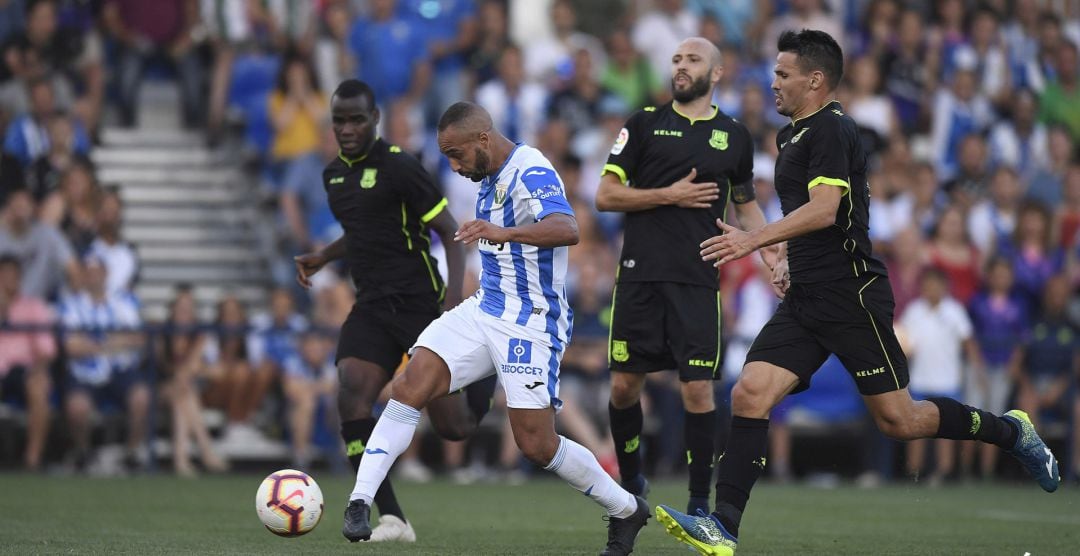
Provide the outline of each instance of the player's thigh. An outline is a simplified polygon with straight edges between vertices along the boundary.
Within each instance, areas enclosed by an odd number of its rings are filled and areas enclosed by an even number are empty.
[[[904,389],[908,383],[908,371],[906,358],[893,329],[893,314],[894,304],[887,278],[877,275],[870,276],[833,282],[819,290],[820,296],[814,300],[814,331],[818,340],[842,362],[855,381],[860,394],[868,396]]]
[[[514,409],[541,409],[552,407],[558,410],[562,403],[559,397],[559,375],[564,346],[562,340],[544,331],[528,328],[486,314],[482,316],[482,329],[490,356],[497,370],[506,395],[508,407]]]
[[[694,285],[673,283],[660,283],[657,288],[663,298],[665,309],[664,332],[669,348],[678,368],[680,380],[684,382],[690,381],[713,380],[719,367],[721,319],[720,293],[716,289]]]
[[[342,361],[351,360],[369,362],[384,371],[385,377],[384,383],[392,377],[405,352],[405,348],[400,345],[385,323],[393,315],[382,315],[386,310],[378,307],[356,304],[352,309],[342,327],[338,342],[335,360],[340,370]],[[348,389],[348,385],[343,382],[342,387]]]
[[[798,381],[793,391],[799,392],[809,388],[812,376],[821,366],[830,354],[817,340],[812,332],[800,322],[796,316],[794,306],[801,302],[789,292],[787,299],[779,305],[778,309],[762,329],[751,345],[739,381],[741,382],[751,364],[760,363],[786,370],[796,376]]]
[[[665,304],[657,283],[649,282],[625,282],[616,285],[613,292],[608,362],[612,372],[645,373],[674,368],[675,362],[668,347],[664,326],[665,314]]]
[[[447,388],[436,393],[438,397],[454,392],[495,373],[495,367],[479,320],[481,313],[476,298],[470,298],[439,317],[420,333],[410,353],[413,357],[404,372],[445,373],[447,377]],[[441,365],[413,360],[422,355],[417,348],[424,348],[441,361]]]

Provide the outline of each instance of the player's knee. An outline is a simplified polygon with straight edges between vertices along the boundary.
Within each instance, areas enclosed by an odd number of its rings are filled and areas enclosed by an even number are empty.
[[[898,414],[890,413],[885,413],[875,414],[875,422],[879,430],[885,435],[894,440],[903,441],[913,440],[921,437],[917,432],[911,421]]]
[[[731,396],[731,405],[733,414],[741,417],[756,418],[765,418],[773,406],[768,399],[766,390],[752,381],[739,380],[732,389]]]
[[[711,411],[715,409],[713,385],[712,380],[694,380],[682,384],[682,396],[685,409],[689,412],[694,413],[703,413]]]
[[[555,455],[558,445],[543,441],[544,439],[537,437],[530,437],[526,439],[519,440],[518,446],[524,456],[532,463],[540,467],[545,467],[550,464]]]
[[[624,409],[633,405],[639,401],[641,389],[641,386],[636,379],[638,375],[629,375],[625,373],[613,373],[611,385],[611,395],[610,397],[612,405],[619,409]]]
[[[465,418],[448,422],[447,420],[432,420],[432,425],[438,435],[445,440],[456,441],[466,440],[472,433],[476,426],[468,420],[467,416]]]

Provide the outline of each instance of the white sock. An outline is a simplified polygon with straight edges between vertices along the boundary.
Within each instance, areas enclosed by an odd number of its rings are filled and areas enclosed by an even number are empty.
[[[360,463],[354,488],[349,500],[362,500],[370,506],[374,496],[394,462],[410,445],[420,418],[420,410],[390,399],[373,430]]]
[[[601,467],[593,454],[584,447],[560,435],[560,443],[555,455],[545,469],[554,472],[566,481],[574,488],[588,496],[605,508],[610,516],[621,518],[629,517],[637,508],[636,498],[617,484]]]

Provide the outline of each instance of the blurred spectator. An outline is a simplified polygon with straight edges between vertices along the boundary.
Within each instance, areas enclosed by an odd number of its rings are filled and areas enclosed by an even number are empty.
[[[573,75],[563,88],[552,95],[547,108],[547,118],[561,120],[568,125],[572,136],[584,131],[588,131],[596,127],[601,111],[601,105],[606,102],[617,102],[624,113],[626,111],[618,97],[600,85],[593,70],[591,55],[587,49],[581,49],[574,53]]]
[[[218,303],[213,332],[206,345],[206,360],[213,367],[209,373],[207,388],[203,397],[207,406],[223,410],[227,421],[224,445],[231,447],[245,442],[261,440],[261,436],[250,422],[249,386],[252,376],[247,343],[248,324],[244,306],[234,294],[226,294]]]
[[[109,0],[102,9],[101,22],[116,51],[117,107],[121,126],[131,127],[137,124],[138,95],[144,68],[150,63],[163,63],[172,69],[175,74],[180,94],[181,122],[186,129],[201,126],[205,111],[203,106],[205,71],[199,57],[193,31],[199,22],[198,0],[166,0],[151,3],[139,0]]]
[[[1018,211],[1022,198],[1022,189],[1019,175],[1010,167],[1004,166],[994,171],[990,179],[989,196],[976,204],[968,213],[967,228],[968,235],[982,254],[993,253],[1000,244],[1008,242],[1015,229]]]
[[[590,53],[590,61],[596,64],[589,71],[598,71],[606,63],[603,45],[597,38],[577,30],[577,16],[573,3],[569,0],[553,0],[550,9],[550,17],[554,35],[531,38],[524,45],[525,71],[527,78],[541,83],[550,89],[556,89],[561,83],[571,80],[574,73],[577,53],[584,49]]]
[[[1057,205],[1062,198],[1063,184],[1066,172],[1070,164],[1076,161],[1074,152],[1075,144],[1066,130],[1058,125],[1050,128],[1047,139],[1048,151],[1048,160],[1046,166],[1038,169],[1030,180],[1026,196],[1031,199],[1053,206]]]
[[[474,78],[474,85],[479,86],[496,77],[498,61],[504,49],[512,44],[509,38],[506,5],[502,0],[481,0],[478,11],[478,25],[479,29],[477,43],[469,58],[469,67]]]
[[[897,116],[890,100],[880,92],[881,83],[878,68],[874,61],[868,57],[855,59],[847,73],[851,85],[850,98],[845,104],[847,113],[855,120],[859,127],[872,132],[875,136],[873,141],[868,143],[864,141],[867,151],[872,153],[881,150],[888,141],[898,136],[900,130]]]
[[[941,214],[926,250],[926,264],[941,270],[948,278],[949,294],[960,303],[966,305],[976,293],[980,283],[980,272],[981,260],[979,251],[971,242],[964,225],[964,215],[960,208],[950,205]]]
[[[138,301],[130,294],[110,295],[106,288],[107,272],[104,261],[96,257],[86,257],[84,261],[84,288],[63,300],[60,311],[63,328],[63,346],[69,361],[70,376],[66,389],[64,403],[69,435],[73,444],[71,456],[76,469],[83,470],[89,462],[93,412],[108,408],[123,411],[127,417],[127,437],[125,464],[132,471],[146,462],[147,422],[150,400],[150,392],[141,371],[147,341],[145,335],[138,329],[141,325]]]
[[[728,0],[724,2],[715,2],[711,0],[690,0],[687,5],[696,12],[704,14],[706,19],[713,18],[720,27],[723,43],[732,45],[743,51],[750,51],[759,41],[767,15],[771,15],[771,8],[763,3],[750,0]]]
[[[90,168],[83,164],[77,163],[72,165],[61,177],[59,189],[47,197],[40,207],[40,217],[43,222],[58,227],[70,243],[78,256],[86,253],[97,232],[97,218],[101,196],[101,191]]]
[[[657,102],[655,100],[666,97],[664,84],[660,77],[653,69],[648,60],[637,51],[631,41],[629,33],[624,29],[617,29],[608,36],[607,46],[610,57],[606,66],[603,70],[600,80],[602,86],[620,96],[628,109],[635,110]],[[725,75],[736,67],[728,67],[729,60],[725,59]]]
[[[898,24],[900,12],[900,3],[896,0],[871,0],[863,12],[861,24],[855,36],[851,37],[849,42],[852,53],[862,56],[867,56],[878,60],[896,40],[896,29]]]
[[[329,208],[322,173],[327,164],[338,156],[338,147],[331,129],[324,126],[319,133],[321,138],[318,151],[298,158],[286,168],[280,200],[280,206],[288,231],[289,246],[288,279],[291,284],[294,270],[290,254],[307,252],[326,245],[341,236],[342,230]]]
[[[1043,288],[1050,277],[1062,271],[1064,264],[1064,255],[1059,247],[1053,242],[1050,212],[1044,205],[1028,202],[1019,209],[1016,228],[1010,241],[1003,242],[997,251],[1012,264],[1015,278],[1015,291],[1021,295],[1026,306],[1033,314],[1037,314],[1041,303]]]
[[[353,18],[349,8],[349,3],[344,1],[330,2],[324,9],[322,17],[325,31],[315,44],[314,51],[314,63],[319,80],[319,88],[324,91],[332,91],[343,81],[357,74],[357,62],[349,46],[349,33]]]
[[[978,91],[996,105],[1004,105],[1011,95],[1009,68],[1005,53],[1002,48],[1002,42],[999,26],[998,15],[990,8],[983,6],[975,9],[968,17],[966,42],[958,47],[953,54],[955,66],[970,64],[975,68]]]
[[[25,25],[25,0],[4,0],[0,2],[0,43],[5,42],[16,34],[22,31]]]
[[[928,41],[940,50],[943,64],[942,73],[945,79],[949,79],[960,65],[962,61],[956,57],[956,53],[964,44],[966,39],[965,28],[965,9],[964,0],[938,0],[932,4],[931,25],[928,34]]]
[[[1009,118],[1000,120],[993,127],[989,136],[989,145],[991,157],[994,164],[1012,167],[1024,180],[1029,180],[1039,170],[1049,166],[1047,126],[1036,119],[1038,104],[1036,96],[1029,89],[1019,89],[1012,97],[1009,109]]]
[[[55,299],[66,282],[77,283],[79,275],[79,264],[70,243],[55,227],[35,220],[33,199],[28,191],[21,189],[10,193],[0,219],[0,253],[11,253],[20,260],[22,271],[22,294],[51,301]]]
[[[59,190],[62,176],[76,163],[89,166],[90,162],[86,155],[75,151],[75,130],[72,120],[63,113],[57,113],[48,118],[47,129],[49,147],[48,151],[37,157],[27,172],[27,186],[33,194],[35,201],[42,202],[53,193]]]
[[[37,158],[48,153],[50,149],[50,144],[47,126],[51,119],[58,116],[52,84],[46,77],[30,80],[27,85],[30,102],[29,112],[18,116],[8,125],[4,139],[4,151],[15,156],[23,165],[28,166]],[[85,155],[90,149],[90,142],[81,122],[72,121],[73,133],[71,151]]]
[[[1022,342],[1027,335],[1029,323],[1028,309],[1021,297],[1013,294],[1014,276],[1011,263],[1007,259],[995,257],[987,263],[985,289],[976,294],[968,306],[977,341],[986,372],[970,375],[965,382],[965,403],[995,414],[1001,414],[1006,410],[1013,384],[1019,368]],[[985,478],[993,474],[999,452],[990,445],[979,446],[981,475]],[[965,470],[970,467],[970,461],[976,447],[969,441],[963,466]]]
[[[274,136],[271,148],[270,180],[273,191],[278,192],[288,166],[301,157],[315,152],[320,144],[322,124],[327,121],[328,99],[318,88],[316,75],[310,65],[302,58],[292,57],[283,64],[278,76],[277,84],[268,101],[268,114],[274,130]]]
[[[735,118],[741,117],[741,108],[743,92],[748,83],[754,83],[754,81],[743,66],[743,61],[738,50],[729,46],[721,48],[721,59],[723,72],[713,92],[713,103],[724,113]],[[668,86],[658,89],[654,95],[655,103],[661,104],[670,99],[670,84],[664,84]],[[632,109],[640,108],[640,106],[627,105]]]
[[[109,295],[121,295],[133,293],[140,268],[139,258],[134,246],[121,238],[121,232],[123,205],[119,192],[114,188],[103,191],[98,207],[96,236],[88,248],[88,253],[104,261],[107,271],[106,289]]]
[[[1040,98],[1039,120],[1052,124],[1062,124],[1068,129],[1074,143],[1080,140],[1080,78],[1080,58],[1077,45],[1069,41],[1062,41],[1055,51],[1055,79],[1046,85]]]
[[[189,285],[178,285],[174,299],[170,303],[168,320],[164,324],[164,330],[156,347],[156,359],[160,362],[163,379],[162,392],[170,408],[170,421],[172,432],[172,455],[174,471],[179,475],[189,477],[194,475],[195,471],[190,461],[190,441],[194,439],[204,467],[210,471],[223,472],[227,467],[226,462],[215,453],[203,416],[199,393],[200,382],[213,377],[214,369],[208,364],[207,352],[212,340],[209,334],[200,329],[196,317],[194,295]]]
[[[1041,94],[1053,78],[1055,71],[1057,53],[1064,40],[1061,19],[1056,13],[1048,10],[1041,11],[1033,7],[1038,16],[1034,31],[1035,37],[1034,52],[1030,52],[1017,64],[1021,66],[1016,73],[1016,80],[1018,85],[1027,87]]]
[[[950,201],[966,211],[976,202],[986,195],[988,189],[989,163],[986,144],[981,134],[973,133],[962,138],[959,144],[956,164],[952,171],[951,177],[942,186]]]
[[[359,66],[358,78],[372,86],[375,95],[384,109],[401,100],[410,106],[417,106],[428,87],[431,77],[431,66],[429,61],[424,28],[419,21],[402,16],[397,11],[397,0],[371,0],[369,14],[360,16],[354,23],[350,32],[349,43]]]
[[[902,315],[909,304],[919,295],[920,287],[919,283],[924,271],[923,246],[921,233],[915,227],[908,227],[897,232],[894,237],[891,255],[886,261],[889,279],[895,301],[894,314]]]
[[[1075,326],[1067,320],[1065,312],[1070,294],[1070,285],[1063,275],[1056,275],[1047,281],[1042,298],[1042,315],[1033,322],[1031,333],[1022,346],[1022,362],[1018,379],[1017,406],[1026,412],[1037,424],[1048,416],[1052,421],[1069,422],[1072,412],[1070,393],[1075,393],[1077,374],[1080,369],[1080,336]]]
[[[1055,220],[1055,237],[1059,238],[1063,250],[1068,253],[1080,244],[1080,164],[1074,164],[1069,167],[1065,181],[1063,201],[1056,209]]]
[[[1039,52],[1038,35],[1040,12],[1038,0],[1017,0],[1012,3],[1011,17],[1002,25],[1002,36],[1008,60],[1012,86],[1019,88],[1033,88],[1026,74],[1028,60],[1037,61]]]
[[[653,5],[653,9],[647,11],[640,16],[632,28],[631,36],[634,47],[649,58],[654,73],[659,76],[668,76],[671,72],[671,53],[676,51],[680,43],[685,39],[699,34],[701,25],[700,17],[684,6],[683,0],[657,0]],[[766,51],[775,49],[775,39]]]
[[[27,441],[23,459],[23,463],[27,470],[36,471],[41,465],[50,422],[50,399],[52,387],[49,368],[58,351],[52,327],[56,317],[42,299],[21,293],[22,270],[20,260],[11,254],[1,253],[0,258],[0,401],[20,403],[27,409]],[[21,331],[19,327],[37,327]]]
[[[964,375],[963,353],[967,354],[968,362],[982,372],[982,364],[973,337],[973,327],[963,306],[948,294],[948,277],[943,271],[931,267],[923,273],[920,282],[920,296],[906,308],[899,320],[899,324],[907,340],[906,351],[910,352],[910,391],[914,400],[924,400],[935,397],[961,398]],[[956,443],[948,439],[934,440],[936,464],[930,477],[930,485],[940,484],[954,470]],[[907,444],[907,468],[909,475],[919,476],[924,467],[924,456],[928,440],[914,440]]]
[[[27,3],[25,31],[15,35],[3,46],[4,60],[3,68],[0,72],[0,82],[12,78],[25,82],[41,78],[56,81],[56,85],[66,91],[77,91],[80,97],[72,104],[65,94],[62,108],[72,108],[89,129],[96,129],[104,96],[104,74],[102,66],[100,44],[88,44],[88,37],[83,33],[59,27],[57,3],[52,0],[37,0]]]
[[[438,86],[428,87],[423,114],[427,127],[433,129],[446,108],[466,97],[469,84],[466,73],[467,54],[473,50],[477,42],[478,30],[476,7],[473,0],[401,0],[399,11],[421,22],[423,35],[428,39],[427,48],[428,56],[433,65],[431,78]]]
[[[312,458],[311,441],[318,407],[332,407],[336,397],[337,371],[332,358],[332,347],[326,339],[313,329],[298,334],[299,349],[284,361],[283,388],[287,409],[290,435],[293,450],[292,463],[296,468],[303,469],[310,465]],[[325,411],[329,416],[333,411]],[[328,430],[336,430],[336,426]]]
[[[841,19],[832,14],[827,13],[823,0],[788,0],[789,10],[780,16],[772,18],[764,33],[761,45],[761,52],[766,53],[766,59],[773,59],[772,55],[776,50],[777,40],[782,32],[788,30],[814,29],[824,31],[834,38],[840,46],[846,44],[845,34],[841,24]],[[663,52],[675,51],[673,47]]]
[[[890,51],[881,58],[882,69],[881,73],[884,77],[885,91],[892,98],[905,135],[921,129],[924,114],[929,114],[930,97],[929,93],[937,89],[940,55],[936,48],[926,42],[922,15],[914,9],[906,9],[900,14],[896,40]]]
[[[543,87],[533,82],[525,80],[522,56],[522,51],[516,45],[509,45],[501,53],[497,67],[497,77],[480,86],[476,91],[476,102],[484,107],[490,112],[494,125],[503,131],[507,137],[513,141],[534,144],[541,123],[544,117],[547,104],[547,92]]]
[[[975,134],[979,134],[988,129],[995,116],[990,101],[976,88],[976,76],[974,66],[962,66],[957,68],[948,84],[948,88],[940,88],[936,94],[932,110],[933,120],[931,126],[931,148],[936,157],[939,173],[950,177],[965,170],[958,167],[963,165],[961,149],[964,141]]]
[[[270,387],[276,378],[282,375],[287,361],[298,354],[299,335],[309,328],[307,319],[296,311],[293,297],[288,289],[279,287],[271,291],[269,313],[257,314],[250,319],[251,330],[247,338],[247,357],[251,367],[251,372],[234,377],[233,387],[243,395],[241,407],[231,415],[230,426],[223,441],[243,440],[249,422],[262,403]]]

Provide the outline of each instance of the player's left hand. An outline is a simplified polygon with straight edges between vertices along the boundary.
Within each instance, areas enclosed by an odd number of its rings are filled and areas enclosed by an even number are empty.
[[[510,241],[509,232],[506,228],[495,225],[488,221],[475,219],[470,221],[463,223],[454,235],[454,239],[464,244],[468,244],[479,239],[484,239],[493,243],[506,243]]]
[[[758,248],[754,243],[752,234],[729,225],[721,219],[716,219],[717,226],[725,233],[721,235],[711,237],[700,244],[701,249],[700,253],[704,261],[715,261],[713,267],[719,267],[726,263],[744,257]]]

